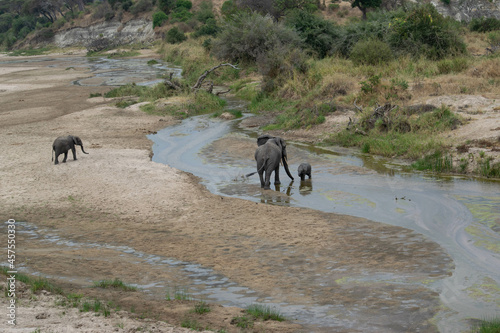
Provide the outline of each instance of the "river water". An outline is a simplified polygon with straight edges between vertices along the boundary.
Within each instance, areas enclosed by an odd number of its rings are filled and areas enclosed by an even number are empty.
[[[464,328],[459,322],[465,318],[491,318],[500,316],[500,182],[456,177],[442,177],[410,171],[404,165],[344,150],[287,142],[290,169],[294,174],[300,162],[309,161],[313,168],[312,179],[301,182],[298,177],[292,182],[282,170],[281,179],[282,185],[267,191],[261,190],[258,175],[246,179],[243,175],[256,170],[255,162],[251,159],[232,156],[229,150],[225,151],[215,144],[218,140],[245,139],[256,143],[257,131],[240,126],[241,120],[224,121],[202,116],[184,120],[181,124],[164,129],[149,137],[153,142],[153,161],[167,164],[178,169],[189,172],[201,178],[204,185],[213,193],[273,204],[307,208],[367,218],[374,221],[408,228],[424,235],[444,248],[454,261],[455,269],[450,277],[438,282],[433,288],[439,291],[441,300],[446,309],[440,312],[436,321],[441,332],[457,332]],[[230,101],[228,108],[245,108],[239,101]],[[391,277],[381,278],[389,283]]]
[[[405,165],[343,149],[313,146],[296,142],[287,142],[290,169],[294,175],[299,163],[306,161],[313,165],[312,179],[301,182],[297,176],[292,182],[282,170],[281,186],[265,191],[260,189],[258,175],[246,179],[244,175],[256,170],[252,157],[259,131],[242,126],[242,119],[228,121],[202,116],[187,119],[175,126],[168,127],[149,137],[153,142],[154,162],[163,163],[198,176],[206,187],[213,193],[257,202],[294,207],[305,207],[317,210],[367,218],[375,223],[383,223],[410,229],[439,244],[452,258],[455,268],[449,277],[428,281],[426,287],[439,293],[442,309],[433,320],[441,332],[468,332],[467,318],[485,318],[500,317],[500,182],[459,177],[443,177],[411,171]],[[375,317],[365,321],[356,313],[322,304],[284,304],[256,293],[196,264],[151,255],[125,247],[115,247],[116,251],[154,265],[178,271],[178,276],[184,276],[184,284],[201,286],[200,294],[224,304],[244,307],[251,303],[264,301],[278,307],[281,312],[304,323],[326,327],[335,326],[370,331],[369,324]],[[72,82],[76,85],[101,85],[116,86],[134,82],[138,84],[150,85],[159,82],[159,76],[171,72],[180,77],[181,69],[163,64],[147,65],[147,59],[116,59],[68,57],[67,61],[59,64],[66,67],[86,65],[91,69],[94,77]],[[34,225],[20,222],[27,233],[38,239],[44,236],[48,242],[68,243],[57,235],[38,230]],[[401,282],[401,276],[387,274],[378,276],[366,276],[365,279],[391,285],[416,283],[409,279]],[[224,143],[232,140],[247,142],[251,152],[244,156],[224,147]],[[113,248],[106,244],[70,243],[70,247]],[[245,103],[229,99],[227,108],[245,110]],[[336,311],[343,316],[331,315]]]

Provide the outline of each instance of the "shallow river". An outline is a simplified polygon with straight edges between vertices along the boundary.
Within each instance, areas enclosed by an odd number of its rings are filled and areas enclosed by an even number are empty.
[[[256,138],[260,133],[239,127],[241,120],[222,121],[206,117],[196,117],[184,121],[179,125],[167,128],[149,137],[153,142],[153,161],[166,164],[200,177],[204,185],[213,193],[272,204],[301,207],[362,217],[375,221],[408,228],[422,234],[442,246],[453,259],[455,266],[452,276],[437,282],[431,287],[440,293],[441,300],[447,309],[442,311],[436,320],[441,332],[456,332],[464,328],[459,322],[464,318],[491,318],[500,314],[500,182],[467,179],[459,177],[440,177],[409,171],[405,167],[380,159],[344,151],[288,142],[287,146],[291,173],[295,174],[299,163],[309,161],[313,168],[312,179],[301,182],[297,176],[292,183],[281,167],[281,186],[267,191],[260,190],[258,174],[246,179],[244,175],[256,170],[255,162],[251,159],[232,156],[230,150],[220,149],[228,139],[248,140],[256,143]],[[372,279],[389,283],[394,282],[395,277],[381,276]],[[239,103],[234,100],[228,107],[237,108]],[[223,144],[216,144],[220,139]]]

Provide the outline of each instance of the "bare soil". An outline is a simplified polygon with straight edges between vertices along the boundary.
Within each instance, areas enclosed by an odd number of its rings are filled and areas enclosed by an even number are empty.
[[[350,272],[376,272],[383,270],[437,279],[448,275],[452,266],[445,264],[447,256],[440,247],[412,231],[355,217],[323,213],[311,210],[267,205],[211,194],[190,174],[151,161],[151,144],[146,135],[177,122],[172,118],[147,115],[134,106],[124,109],[115,108],[111,100],[89,97],[91,93],[106,92],[110,87],[84,87],[70,85],[73,80],[91,76],[85,67],[68,69],[51,66],[58,62],[56,54],[53,61],[37,61],[0,64],[0,134],[1,160],[0,219],[30,222],[39,228],[75,242],[128,246],[142,252],[203,265],[241,285],[274,298],[306,304],[312,300],[314,281],[301,281],[301,272],[312,269],[306,258],[313,258],[313,267],[320,275],[331,260]],[[206,327],[234,332],[242,331],[231,323],[232,318],[242,315],[242,309],[211,304],[212,311],[204,315],[193,315],[194,302],[166,301],[164,295],[153,295],[140,291],[130,292],[91,288],[92,281],[119,278],[124,282],[143,285],[160,280],[167,286],[175,286],[179,281],[175,273],[153,268],[147,262],[119,253],[111,247],[82,248],[30,238],[28,234],[17,233],[16,266],[51,278],[67,292],[110,301],[121,308],[107,318],[57,304],[57,296],[44,293],[33,296],[27,291],[19,294],[16,332],[31,332],[38,328],[43,332],[129,332],[144,327],[153,332],[185,332],[179,325],[185,317],[193,318]],[[435,332],[430,322],[439,307],[439,294],[422,287],[394,291],[382,286],[388,301],[368,296],[382,292],[365,287],[344,285],[330,290],[336,298],[323,300],[324,304],[331,302],[348,305],[361,301],[369,307],[378,308],[397,306],[406,299],[425,299],[427,306],[416,313],[414,317],[422,331]],[[69,134],[82,138],[88,156],[77,150],[78,160],[74,161],[70,152],[67,163],[55,165],[51,161],[51,144],[56,137]],[[312,131],[285,132],[283,137],[315,141],[334,126],[344,126],[347,114],[341,114]],[[284,322],[269,321],[257,323],[252,330],[270,332],[293,332],[303,330],[292,318]],[[498,135],[492,121],[498,121],[498,112],[493,110],[474,123],[481,124],[481,134]],[[295,255],[280,258],[278,249],[286,249]],[[1,318],[0,331],[12,329]],[[8,300],[2,292],[0,303],[3,310]],[[337,278],[342,279],[347,273],[339,272]],[[276,271],[276,262],[284,271]],[[3,55],[0,61],[12,60]]]

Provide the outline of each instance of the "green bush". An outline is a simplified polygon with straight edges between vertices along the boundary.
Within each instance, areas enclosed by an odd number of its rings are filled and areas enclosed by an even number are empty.
[[[168,31],[166,37],[166,41],[171,44],[181,43],[182,42],[187,39],[187,38],[184,33],[177,28],[178,27],[174,27]]]
[[[184,8],[188,10],[189,11],[192,7],[192,2],[188,0],[177,0],[176,3],[176,8]]]
[[[270,52],[270,50],[278,48],[285,49],[292,49],[300,45],[300,39],[296,32],[281,23],[275,23],[272,17],[268,15],[264,16],[254,12],[250,13],[243,12],[237,15],[232,19],[227,21],[218,35],[217,39],[213,41],[212,51],[217,58],[236,62],[240,61],[250,63],[256,62],[258,58]]]
[[[286,16],[286,24],[298,32],[299,36],[303,39],[306,45],[316,54],[321,58],[323,58],[331,54],[332,47],[334,40],[338,34],[335,24],[331,21],[326,20],[320,17],[306,11],[297,10]]]
[[[469,25],[469,27],[470,31],[483,32],[488,32],[496,30],[500,30],[500,20],[492,17],[487,18],[483,17],[479,18],[476,18],[472,19]]]
[[[193,37],[197,38],[201,36],[216,36],[219,31],[219,27],[218,27],[216,22],[215,19],[208,19],[206,23],[201,26],[193,33]]]
[[[389,45],[386,43],[377,39],[372,39],[370,40],[362,40],[355,44],[352,50],[350,55],[350,59],[356,64],[376,65],[384,63],[390,61],[393,57],[393,53]]]
[[[175,8],[176,4],[176,0],[158,0],[158,5],[159,9],[167,14],[168,14]]]
[[[170,14],[171,16],[171,21],[174,22],[185,22],[189,20],[189,19],[193,17],[193,14],[187,9],[183,7],[178,7]]]
[[[364,40],[376,39],[387,42],[386,38],[387,38],[390,23],[396,13],[397,12],[382,12],[380,13],[373,13],[368,18],[368,20],[358,21],[339,27],[336,35],[334,39],[331,52],[348,58],[353,48],[359,41]]]
[[[465,43],[459,34],[456,24],[452,19],[443,17],[432,4],[424,4],[426,5],[416,6],[411,10],[395,17],[390,24],[390,29],[389,42],[395,48],[406,54],[410,54],[417,57],[422,55],[430,59],[441,59],[450,56],[462,55],[466,53],[466,47]]]
[[[160,27],[163,23],[164,22],[168,20],[168,15],[166,14],[162,11],[158,11],[153,14],[153,28],[158,27]]]
[[[214,19],[215,21],[215,15],[214,15],[212,6],[211,2],[205,1],[204,1],[200,3],[200,7],[198,11],[196,13],[196,19],[200,22],[206,24],[209,19]]]

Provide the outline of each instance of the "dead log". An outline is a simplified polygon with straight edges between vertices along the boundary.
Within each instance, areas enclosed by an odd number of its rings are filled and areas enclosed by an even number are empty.
[[[229,66],[235,69],[240,69],[236,67],[236,66],[229,63],[224,63],[226,64],[220,64],[210,69],[205,71],[198,79],[196,83],[191,89],[194,90],[200,89],[203,83],[203,82],[210,73],[219,68],[223,66]]]

